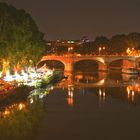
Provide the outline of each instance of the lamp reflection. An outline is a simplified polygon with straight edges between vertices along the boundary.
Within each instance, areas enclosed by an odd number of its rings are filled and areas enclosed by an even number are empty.
[[[14,111],[17,110],[21,111],[22,110],[26,108],[24,107],[26,107],[24,103],[21,103],[17,104],[13,104],[5,108],[5,110],[0,113],[0,116],[5,118],[6,117],[7,117],[13,114]]]
[[[126,88],[127,92],[127,97],[129,101],[130,99],[133,103],[135,99],[135,94],[134,87],[130,86],[129,86]]]
[[[25,104],[21,103],[20,103],[18,107],[20,111],[21,110],[25,108]]]
[[[132,102],[134,102],[135,93],[136,92],[132,91]]]
[[[99,94],[98,92],[99,96],[99,101],[100,105],[105,101],[106,95],[105,89],[103,89],[99,88]]]
[[[10,112],[7,108],[4,112],[4,117],[6,117],[10,115]]]
[[[68,95],[67,102],[69,106],[73,106],[74,102],[73,97],[74,88],[70,86],[69,88],[68,86]]]

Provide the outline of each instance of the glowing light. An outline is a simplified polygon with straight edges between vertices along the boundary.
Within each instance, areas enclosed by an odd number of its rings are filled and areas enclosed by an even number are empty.
[[[55,87],[51,86],[51,90],[55,89],[53,88]]]
[[[23,76],[25,74],[24,70],[22,70],[21,73]]]
[[[103,97],[107,96],[106,95],[104,91],[103,93]]]
[[[68,93],[69,97],[71,94],[71,92],[69,90]]]
[[[18,71],[15,71],[15,75],[16,79],[15,80],[19,82],[23,81],[22,80],[21,76],[16,72]]]
[[[135,94],[133,90],[132,92],[132,96],[136,95]]]
[[[6,77],[10,77],[10,73],[8,69],[6,72]]]
[[[27,82],[28,80],[28,74],[24,72],[24,69],[23,71],[22,69],[21,74],[24,76],[22,77],[24,82]]]
[[[105,79],[102,79],[100,82],[100,84],[104,84],[105,83]]]
[[[30,75],[31,80],[32,79],[36,77],[38,75],[34,72],[31,72]]]
[[[72,98],[68,98],[67,101],[69,106],[73,106],[74,102]]]
[[[68,105],[73,106],[74,101],[73,98],[73,94],[74,88],[73,87],[69,87],[68,90],[68,98],[67,99]]]
[[[131,52],[130,48],[127,48],[126,53],[128,54],[132,53]]]
[[[99,47],[99,56],[101,51],[101,49],[103,48]]]
[[[31,105],[34,101],[31,97],[30,102]]]
[[[6,76],[4,78],[5,81],[11,82],[12,80],[12,78],[10,74],[9,70],[6,71]]]
[[[4,112],[4,116],[9,116],[10,115],[10,111],[6,109]]]
[[[105,101],[106,93],[105,94],[105,89],[99,89],[99,102],[102,103],[100,102]]]
[[[48,74],[48,76],[53,74],[53,71],[48,69],[46,73],[47,76]]]
[[[100,88],[99,91],[99,95],[102,96],[102,92]]]
[[[73,92],[71,92],[71,98],[73,98]]]
[[[20,103],[18,107],[20,111],[21,110],[24,108],[25,108],[25,104]]]
[[[135,95],[134,91],[132,91],[132,102],[134,102],[134,95]]]
[[[6,76],[2,79],[5,81],[10,82],[14,81],[17,82],[18,85],[24,84],[25,85],[32,86],[36,86],[37,83],[41,83],[42,79],[42,78],[46,78],[44,79],[49,78],[47,77],[53,75],[53,72],[55,71],[51,70],[46,71],[42,72],[39,72],[32,69],[29,73],[24,72],[24,70],[21,71],[21,74],[18,74],[18,73],[16,70],[14,75],[10,75],[10,73],[8,69],[6,72]]]

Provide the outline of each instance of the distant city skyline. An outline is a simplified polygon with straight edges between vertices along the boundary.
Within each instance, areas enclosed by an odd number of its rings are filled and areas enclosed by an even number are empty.
[[[79,39],[83,37],[81,36],[88,36],[92,41],[97,36],[105,36],[110,37],[117,34],[127,34],[131,32],[140,32],[140,1],[138,0],[88,0],[84,1],[78,0],[70,0],[72,1],[60,0],[56,1],[52,0],[40,0],[36,1],[32,0],[27,1],[11,0],[1,0],[1,2],[4,2],[12,5],[19,9],[23,9],[27,12],[30,13],[33,18],[38,26],[41,32],[45,33],[45,39],[49,40],[64,39]]]

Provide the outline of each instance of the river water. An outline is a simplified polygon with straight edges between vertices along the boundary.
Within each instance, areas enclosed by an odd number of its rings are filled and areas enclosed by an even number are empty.
[[[139,140],[140,138],[139,134],[140,130],[140,77],[136,75],[131,75],[123,74],[115,72],[106,73],[102,72],[98,73],[88,73],[76,72],[78,73],[68,74],[69,76],[67,80],[64,80],[55,86],[51,87],[47,95],[41,100],[35,97],[36,102],[40,102],[43,107],[44,112],[38,124],[34,126],[36,128],[34,133],[32,139],[39,140],[102,140]],[[38,112],[41,113],[40,109],[33,108],[40,111],[35,111],[33,116],[31,111],[32,117],[37,116]],[[30,98],[29,105],[32,109],[31,104],[34,102]],[[19,139],[20,133],[15,139]],[[24,131],[27,131],[28,125]]]
[[[64,140],[136,140],[140,139],[139,133],[140,127],[140,90],[139,83],[140,85],[139,77],[134,75],[123,75],[119,73],[76,73],[70,76],[68,80],[62,82],[51,90],[45,101],[47,113],[45,118],[39,129],[37,139],[42,139],[57,140],[55,139]]]

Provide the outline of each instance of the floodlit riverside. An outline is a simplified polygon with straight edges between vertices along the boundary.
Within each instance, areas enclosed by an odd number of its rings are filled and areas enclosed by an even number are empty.
[[[41,68],[37,70],[35,70],[33,69],[27,72],[27,73],[23,70],[22,70],[20,75],[16,70],[15,73],[16,74],[12,75],[10,73],[8,69],[6,72],[6,76],[2,79],[7,82],[12,82],[14,81],[20,84],[21,83],[25,85],[32,86],[34,86],[35,85],[37,81],[41,81],[43,77],[44,79],[45,75],[47,77],[53,75],[53,71],[55,70],[45,69],[41,69]]]

